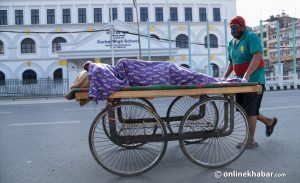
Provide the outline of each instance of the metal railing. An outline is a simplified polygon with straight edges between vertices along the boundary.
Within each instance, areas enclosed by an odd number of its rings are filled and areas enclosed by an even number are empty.
[[[2,80],[0,83],[0,100],[9,99],[30,98],[48,98],[64,96],[64,94],[68,92],[68,79],[54,79],[56,80],[45,78],[39,78],[41,79],[31,80],[20,80],[16,79]]]
[[[266,77],[266,86],[269,87],[278,88],[283,89],[287,87],[293,87],[295,89],[300,89],[300,82],[299,75],[286,75],[284,76],[270,76]]]

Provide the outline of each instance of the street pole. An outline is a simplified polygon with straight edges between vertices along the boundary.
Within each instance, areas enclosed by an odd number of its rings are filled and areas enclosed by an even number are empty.
[[[190,25],[190,21],[187,22],[188,28],[188,43],[189,53],[188,51],[189,55],[189,66],[192,70],[193,67],[192,66],[191,51],[191,34]]]
[[[280,73],[282,73],[281,64],[281,57],[280,42],[280,29],[279,22],[277,19],[276,25],[277,33],[276,31],[277,35],[276,33],[277,37],[277,55],[278,75],[277,74],[278,80],[278,85],[280,88],[281,90],[283,87],[283,75]]]
[[[170,19],[168,19],[168,35],[169,49],[169,62],[171,62],[172,53],[171,50],[171,26]]]
[[[296,35],[295,22],[295,18],[293,18],[292,24],[292,28],[293,44],[293,80],[294,90],[297,86],[297,82],[298,78],[296,70]]]
[[[293,44],[293,75],[296,75],[296,35],[295,22],[295,18],[293,18],[292,24],[292,28]]]
[[[226,57],[225,62],[226,68],[227,70],[228,64],[228,42],[227,27],[227,19],[224,20],[224,25],[225,39],[225,49]]]
[[[208,58],[208,64],[207,62],[208,66],[208,75],[211,76],[211,59],[210,44],[210,40],[209,25],[209,21],[208,19],[206,23],[206,27],[207,31],[206,29],[207,34],[206,39],[207,37],[207,44]]]
[[[276,29],[277,33],[276,31],[277,41],[277,59],[278,69],[277,67],[278,71],[277,70],[278,74],[278,77],[280,77],[281,73],[281,69],[280,65],[281,61],[281,57],[280,52],[281,54],[280,49],[280,35],[279,26],[279,22],[277,19],[276,25]]]
[[[142,59],[141,49],[140,36],[139,21],[138,13],[136,0],[133,0],[133,3],[136,10],[137,25],[138,32],[138,36],[139,50],[139,59]]]
[[[110,40],[111,44],[112,58],[112,65],[116,65],[114,63],[114,58],[115,60],[114,55],[114,51],[113,36],[113,31],[114,33],[112,22],[112,17],[113,19],[112,12],[112,0],[110,0],[110,11],[109,15],[110,21]]]
[[[147,37],[148,43],[148,60],[151,61],[151,54],[150,39],[150,25],[149,18],[147,18],[147,33],[148,39]]]

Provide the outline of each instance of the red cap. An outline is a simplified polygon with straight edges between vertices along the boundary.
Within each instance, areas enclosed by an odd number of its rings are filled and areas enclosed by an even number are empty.
[[[244,18],[240,16],[238,16],[234,17],[230,22],[230,25],[234,24],[238,24],[243,27],[246,27],[246,24]]]

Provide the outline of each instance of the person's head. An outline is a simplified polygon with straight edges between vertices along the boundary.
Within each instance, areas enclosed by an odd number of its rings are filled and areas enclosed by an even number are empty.
[[[231,35],[235,38],[239,39],[242,36],[245,29],[246,25],[244,18],[240,16],[237,16],[233,18],[230,22]]]
[[[85,62],[83,66],[84,70],[88,71],[89,67],[89,66],[92,62],[93,61],[89,61],[89,60]]]

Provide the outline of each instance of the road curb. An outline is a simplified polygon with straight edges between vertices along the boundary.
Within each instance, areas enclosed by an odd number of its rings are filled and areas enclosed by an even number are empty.
[[[266,91],[278,91],[281,90],[279,91],[284,90],[299,90],[300,89],[300,85],[297,85],[296,88],[292,85],[286,85],[285,87],[284,85],[282,89],[280,86],[266,86]]]
[[[73,102],[75,101],[70,101],[63,98],[58,98],[60,99],[25,99],[9,100],[0,100],[0,106],[3,105],[20,105],[25,104],[23,105],[30,104],[47,104],[60,103],[64,103]]]

